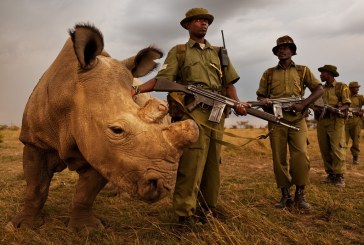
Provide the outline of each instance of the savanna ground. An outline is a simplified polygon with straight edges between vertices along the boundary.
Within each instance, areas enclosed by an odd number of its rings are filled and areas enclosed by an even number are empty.
[[[311,162],[311,185],[307,188],[306,197],[313,207],[309,213],[303,213],[295,209],[280,210],[273,207],[280,194],[275,184],[268,139],[253,141],[239,150],[223,147],[223,161],[221,167],[222,176],[221,180],[222,186],[219,204],[230,217],[225,223],[212,219],[206,224],[194,230],[182,232],[176,230],[176,218],[173,213],[170,198],[166,198],[155,204],[148,204],[130,198],[124,194],[114,197],[112,189],[106,189],[101,192],[95,202],[94,211],[104,222],[106,230],[89,234],[75,234],[67,228],[69,206],[73,197],[77,174],[66,170],[54,176],[45,208],[45,225],[36,230],[23,229],[10,232],[4,230],[4,227],[14,214],[19,210],[25,184],[22,171],[22,145],[18,140],[19,130],[4,129],[0,131],[0,207],[0,244],[364,244],[364,153],[359,166],[350,164],[351,158],[348,150],[347,159],[346,187],[342,189],[329,185],[320,184],[320,180],[325,177],[316,137],[316,132],[313,128],[309,132],[309,151]],[[238,138],[226,137],[227,141],[240,145],[257,136],[267,133],[266,129],[228,129],[227,131],[247,138]],[[364,152],[364,142],[361,150]]]

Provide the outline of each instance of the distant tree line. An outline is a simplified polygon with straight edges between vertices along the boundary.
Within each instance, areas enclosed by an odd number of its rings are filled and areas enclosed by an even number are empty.
[[[3,130],[7,129],[10,130],[19,130],[19,127],[15,125],[7,126],[9,125],[4,125],[0,124],[0,131]]]
[[[13,130],[19,130],[19,127],[14,125],[10,126],[6,125],[1,125],[0,123],[0,143],[4,142],[3,141],[3,135],[1,134],[1,130],[6,130],[4,129]]]

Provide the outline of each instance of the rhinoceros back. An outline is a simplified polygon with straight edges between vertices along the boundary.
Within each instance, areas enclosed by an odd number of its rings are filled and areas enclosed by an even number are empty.
[[[69,125],[69,115],[73,105],[72,101],[75,83],[73,82],[76,75],[78,61],[73,50],[72,41],[68,39],[63,48],[55,60],[42,76],[37,84],[28,100],[27,104],[24,111],[22,122],[22,128],[20,136],[20,140],[24,143],[31,144],[41,148],[57,148],[61,136],[60,133],[67,133],[67,129]]]

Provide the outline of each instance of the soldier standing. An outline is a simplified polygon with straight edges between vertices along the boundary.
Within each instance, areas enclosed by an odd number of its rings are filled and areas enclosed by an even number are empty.
[[[346,123],[346,144],[348,145],[350,138],[352,141],[352,145],[350,149],[352,156],[352,164],[359,164],[358,156],[360,151],[359,147],[361,130],[362,126],[363,111],[361,109],[364,104],[364,96],[359,94],[359,90],[360,86],[357,81],[349,82],[350,96],[351,104],[349,110],[349,117]]]
[[[274,205],[278,208],[284,208],[292,205],[293,203],[290,193],[290,186],[295,185],[296,187],[294,201],[298,208],[306,210],[310,210],[310,204],[306,202],[304,192],[305,186],[309,184],[309,170],[310,166],[307,148],[307,128],[304,111],[306,107],[320,97],[323,93],[322,85],[307,66],[296,65],[292,60],[291,57],[296,54],[296,46],[292,38],[288,36],[282,36],[277,39],[277,44],[272,50],[274,55],[278,56],[279,62],[277,66],[267,69],[262,76],[260,82],[257,92],[258,100],[264,103],[267,110],[271,110],[272,106],[272,99],[303,96],[306,86],[311,90],[310,96],[298,104],[293,104],[289,110],[283,111],[283,120],[300,129],[299,132],[283,126],[268,123],[268,127],[270,131],[270,142],[272,150],[273,164],[274,171],[277,187],[281,189],[282,196],[280,201]],[[287,144],[290,155],[289,162],[287,158]]]
[[[179,162],[176,184],[173,196],[173,205],[180,224],[191,225],[200,221],[204,221],[208,213],[217,218],[224,218],[223,214],[216,209],[220,185],[220,170],[219,172],[221,146],[217,141],[222,140],[225,116],[224,115],[219,123],[212,122],[208,120],[212,107],[202,103],[191,112],[186,109],[179,111],[178,116],[172,115],[174,121],[193,119],[199,126],[199,139],[185,150]],[[182,46],[184,52],[180,49],[181,45],[177,45],[170,50],[163,65],[155,78],[153,78],[131,91],[132,96],[140,92],[150,92],[156,84],[156,79],[163,78],[186,85],[191,84],[222,94],[232,99],[239,101],[234,84],[240,79],[231,62],[224,69],[215,49],[205,38],[208,28],[215,18],[205,8],[192,8],[186,12],[185,18],[180,21],[181,26],[188,31],[190,37],[187,43]],[[245,107],[249,105],[245,103],[240,103],[233,108],[238,115],[247,115]],[[194,98],[187,95],[181,98],[181,106],[187,106]]]
[[[320,116],[317,126],[317,136],[321,154],[324,164],[325,172],[327,173],[327,177],[321,182],[323,183],[334,184],[339,187],[345,187],[344,175],[346,168],[346,153],[345,130],[345,118],[338,116],[338,114],[332,111],[326,110],[324,114]],[[324,88],[323,102],[328,105],[337,108],[342,112],[347,111],[351,102],[349,89],[347,85],[336,81],[335,78],[339,76],[336,66],[330,65],[325,65],[317,70],[321,72],[320,77],[322,82],[326,82]]]

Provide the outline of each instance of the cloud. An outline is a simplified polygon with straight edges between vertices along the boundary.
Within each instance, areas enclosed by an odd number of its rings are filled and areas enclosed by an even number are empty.
[[[113,57],[121,59],[133,55],[144,47],[155,44],[167,53],[170,48],[177,44],[186,42],[189,34],[179,24],[188,9],[194,7],[205,7],[216,17],[206,38],[214,45],[222,45],[221,30],[224,30],[226,44],[231,59],[241,78],[237,85],[239,97],[243,100],[255,100],[255,92],[261,75],[265,69],[275,65],[278,61],[271,51],[278,37],[287,34],[293,37],[298,48],[298,55],[293,58],[296,63],[308,65],[318,77],[317,67],[327,64],[334,64],[338,66],[340,73],[339,81],[347,82],[364,78],[364,72],[361,66],[364,62],[364,30],[361,25],[364,21],[364,1],[360,0],[243,0],[231,0],[227,1],[215,0],[204,1],[200,0],[169,1],[161,0],[109,0],[101,1],[91,0],[65,1],[55,0],[17,0],[1,0],[0,5],[0,64],[0,80],[1,84],[0,97],[0,123],[14,123],[20,125],[22,113],[26,102],[32,90],[43,73],[55,58],[68,37],[67,30],[79,22],[92,22],[102,31],[105,41],[105,48]]]

